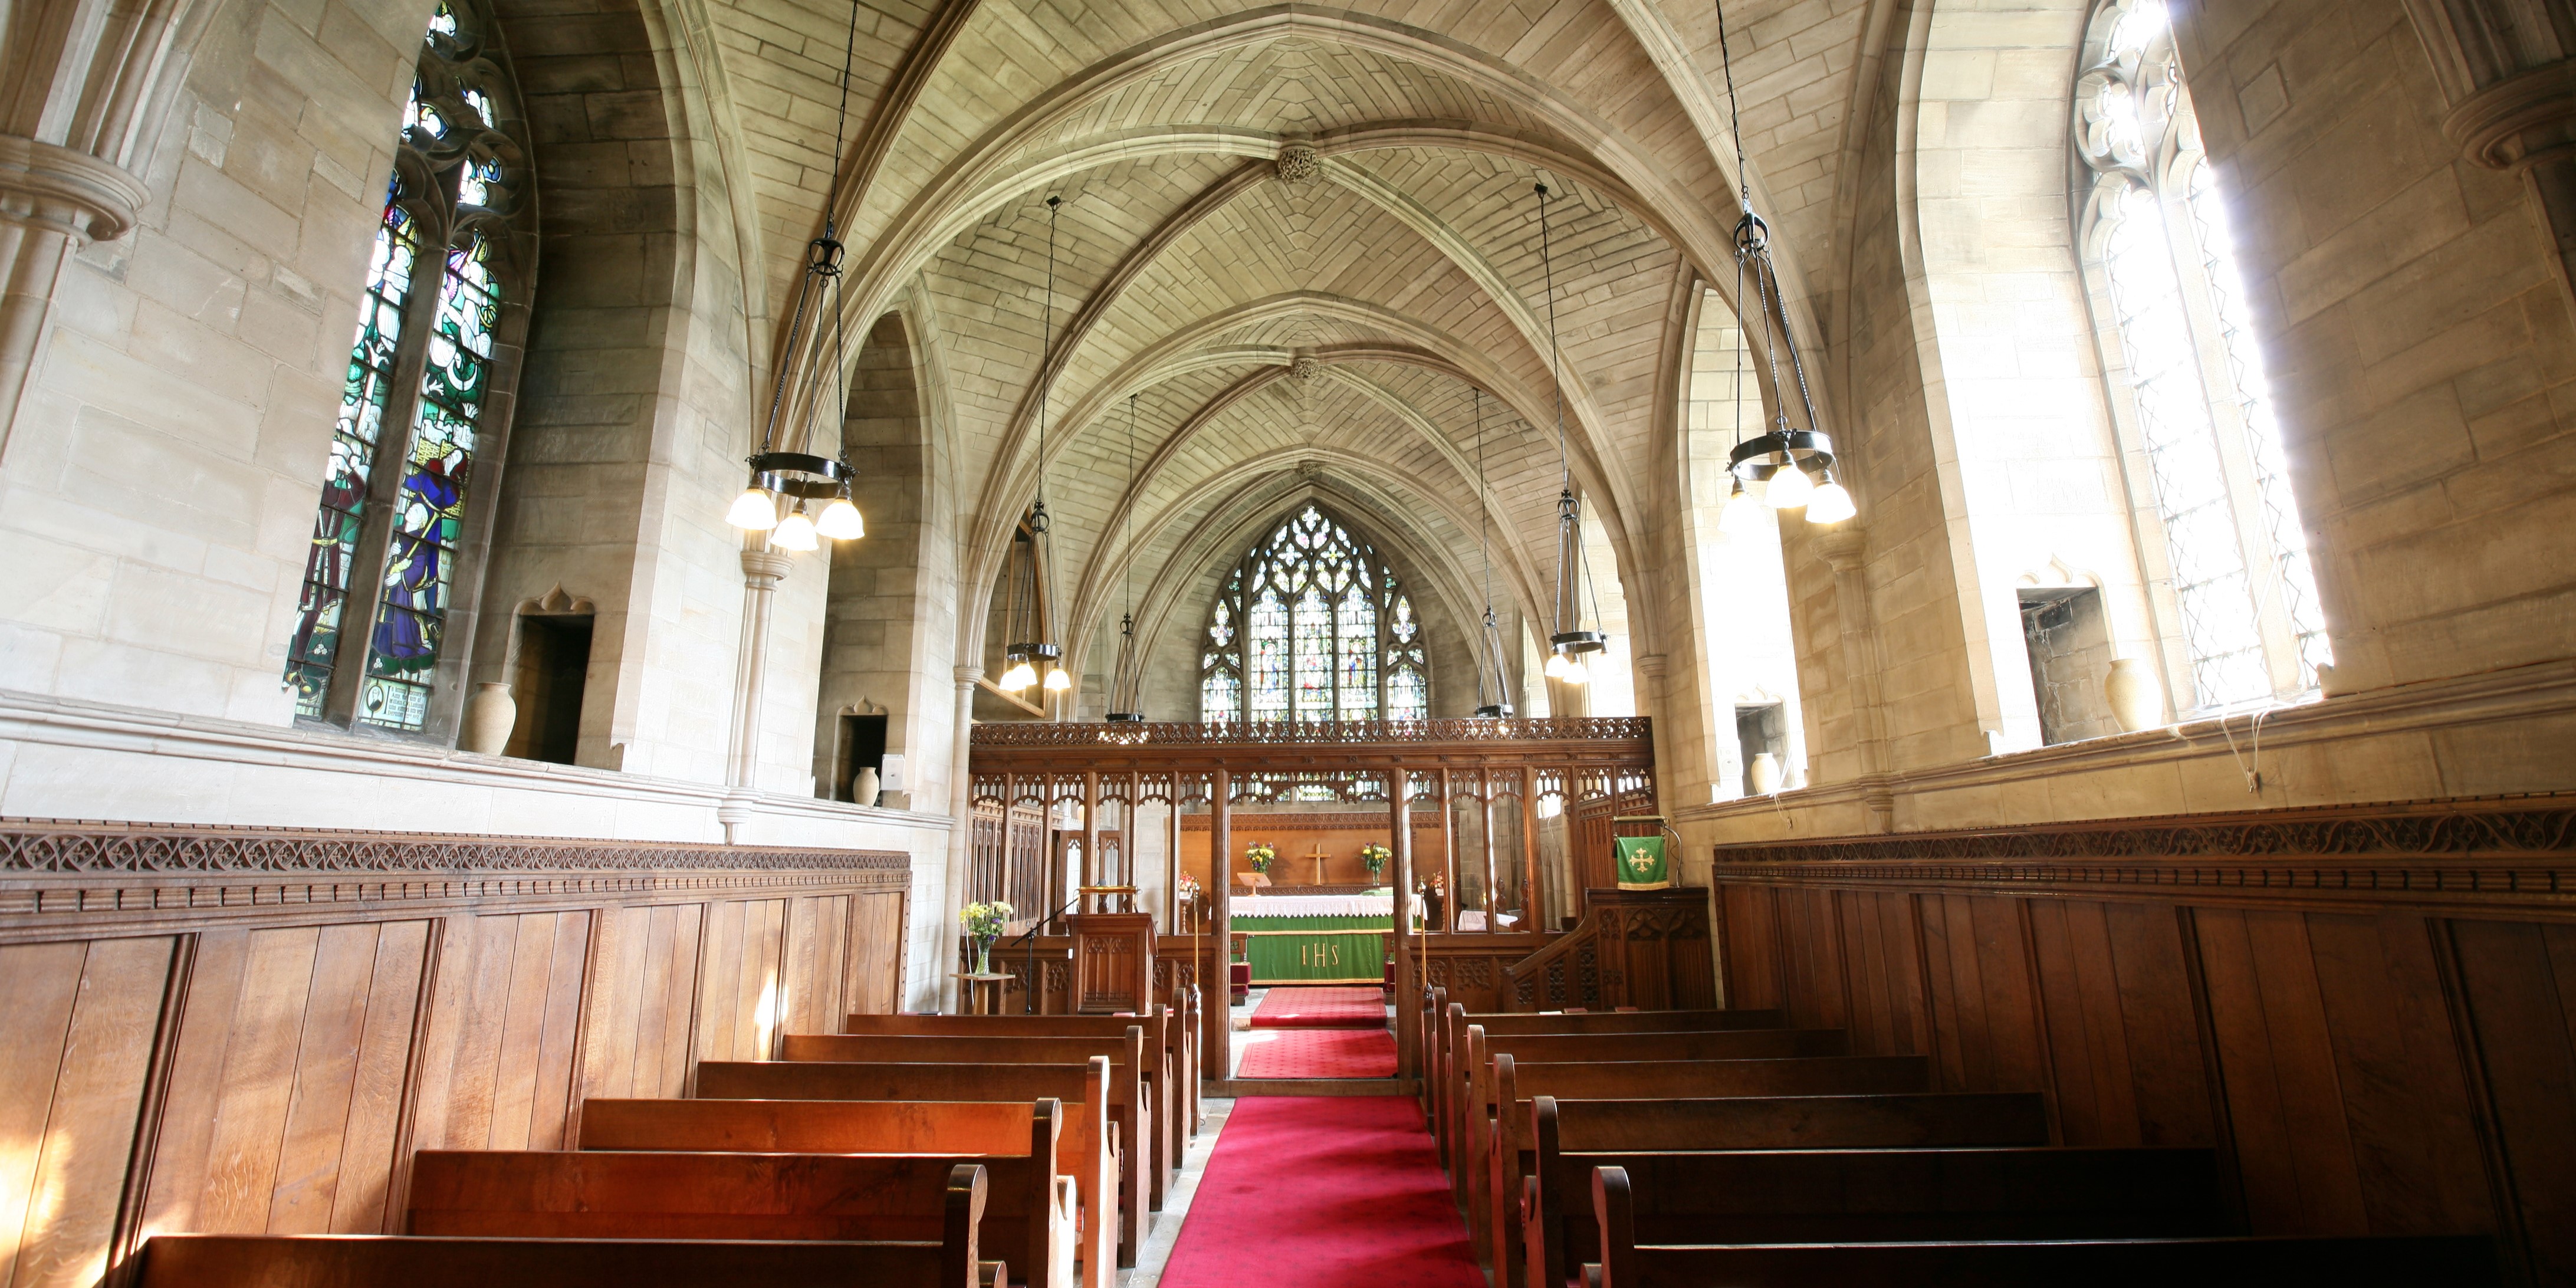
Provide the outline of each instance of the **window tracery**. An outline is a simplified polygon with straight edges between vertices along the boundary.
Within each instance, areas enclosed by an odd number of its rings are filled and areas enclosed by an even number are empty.
[[[1213,722],[1420,719],[1428,717],[1428,663],[1421,622],[1397,576],[1368,545],[1310,503],[1275,528],[1231,573],[1211,612],[1202,653],[1202,719]]]
[[[2172,605],[2191,664],[2191,695],[2176,695],[2179,708],[2209,710],[2313,693],[2330,656],[2306,547],[2232,238],[2222,178],[2207,161],[2162,0],[2111,0],[2095,10],[2075,97],[2073,148],[2090,187],[2081,192],[2077,217],[2085,270],[2107,305],[2104,366],[2123,372],[2127,399],[2115,399],[2115,418],[2145,460],[2169,573]]]
[[[490,16],[469,0],[439,0],[418,58],[362,297],[284,675],[299,717],[425,734],[461,660],[447,645],[449,621],[469,548],[467,512],[477,460],[491,454],[504,427],[490,409],[512,373],[498,371],[524,317],[532,254],[530,185],[517,95]]]

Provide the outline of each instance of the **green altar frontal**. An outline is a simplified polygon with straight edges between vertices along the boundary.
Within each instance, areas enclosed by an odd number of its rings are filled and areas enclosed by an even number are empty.
[[[1393,929],[1391,915],[1341,915],[1337,916],[1230,916],[1231,930],[1245,936],[1252,985],[1348,983],[1382,984],[1388,933]]]

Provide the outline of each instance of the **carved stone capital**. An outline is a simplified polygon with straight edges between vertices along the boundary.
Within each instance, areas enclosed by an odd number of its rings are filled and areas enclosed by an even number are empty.
[[[791,557],[787,553],[774,550],[744,550],[741,555],[741,564],[746,577],[746,586],[755,589],[771,589],[788,574],[792,565]]]
[[[90,154],[20,136],[0,134],[0,219],[85,240],[112,241],[131,229],[149,195],[143,183],[127,171]]]
[[[960,665],[953,669],[954,679],[961,690],[971,688],[985,676],[983,667],[970,665]]]
[[[1855,524],[1847,523],[1827,528],[1813,536],[1812,540],[1817,550],[1837,572],[1853,571],[1861,565],[1867,550],[1867,534]]]
[[[2562,61],[2526,71],[2481,89],[2458,104],[2444,120],[2444,132],[2472,161],[2493,169],[2517,170],[2554,157],[2576,156],[2576,60]]]

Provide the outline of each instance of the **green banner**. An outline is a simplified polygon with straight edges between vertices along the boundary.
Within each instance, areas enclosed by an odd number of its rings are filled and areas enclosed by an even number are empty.
[[[1248,935],[1246,950],[1253,985],[1316,983],[1378,983],[1383,979],[1386,935],[1379,931],[1262,931]]]
[[[1618,888],[1626,890],[1653,890],[1670,888],[1672,884],[1668,869],[1664,837],[1658,835],[1639,837],[1614,837],[1618,858]]]

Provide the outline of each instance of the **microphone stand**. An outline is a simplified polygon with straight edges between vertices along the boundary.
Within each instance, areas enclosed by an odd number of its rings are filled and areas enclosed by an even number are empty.
[[[1049,921],[1055,920],[1079,905],[1082,895],[1078,895],[1050,914],[1034,920],[1028,930],[1012,942],[1003,946],[1003,951],[1007,952],[1008,948],[1023,943],[1027,943],[1027,981],[1024,991],[1024,1014],[1035,1014],[1034,1002],[1042,982],[1035,968],[1035,938]]]

